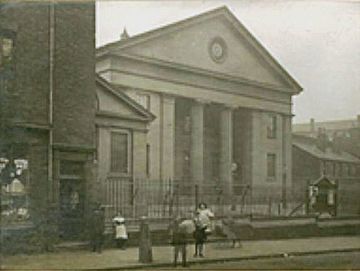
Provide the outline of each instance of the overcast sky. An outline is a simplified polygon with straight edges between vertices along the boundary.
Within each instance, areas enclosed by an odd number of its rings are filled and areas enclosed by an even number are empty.
[[[294,122],[306,122],[313,117],[316,121],[355,118],[360,112],[360,1],[340,1],[252,0],[227,0],[223,1],[211,0],[189,1],[103,1],[97,2],[96,35],[98,46],[117,40],[125,26],[130,36],[144,32],[206,11],[221,6],[226,5],[235,15],[303,87],[304,91],[294,99]]]

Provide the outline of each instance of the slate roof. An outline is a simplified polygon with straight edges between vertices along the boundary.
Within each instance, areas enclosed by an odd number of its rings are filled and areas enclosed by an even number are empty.
[[[311,155],[319,159],[324,160],[338,161],[342,162],[359,163],[360,165],[360,159],[354,156],[349,153],[343,151],[337,152],[335,152],[332,148],[328,148],[324,151],[317,147],[317,145],[309,142],[295,142],[293,141],[292,145]]]

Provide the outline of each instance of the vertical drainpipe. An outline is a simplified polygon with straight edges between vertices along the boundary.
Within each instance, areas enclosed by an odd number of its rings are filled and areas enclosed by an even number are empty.
[[[49,19],[49,99],[48,120],[50,129],[49,130],[49,134],[48,157],[48,181],[49,185],[48,192],[48,201],[53,202],[55,198],[53,188],[54,190],[53,177],[53,148],[52,150],[53,144],[53,101],[54,79],[54,61],[55,39],[55,13],[54,2],[52,1],[50,2]]]

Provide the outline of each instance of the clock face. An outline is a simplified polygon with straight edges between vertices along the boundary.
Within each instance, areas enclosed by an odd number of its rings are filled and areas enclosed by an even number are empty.
[[[212,48],[211,48],[213,56],[216,58],[221,58],[223,56],[224,50],[221,44],[217,42],[216,42],[212,44]]]
[[[224,61],[226,56],[227,50],[226,52],[227,48],[226,45],[223,39],[218,37],[211,41],[209,48],[209,53],[211,57],[215,62],[220,63]]]

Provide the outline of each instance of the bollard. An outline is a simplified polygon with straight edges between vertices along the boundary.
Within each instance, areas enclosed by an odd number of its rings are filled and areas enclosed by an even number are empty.
[[[146,217],[142,217],[141,220],[140,228],[139,245],[139,262],[144,263],[151,263],[153,259],[152,258],[152,254],[151,237],[149,225],[148,221]]]

